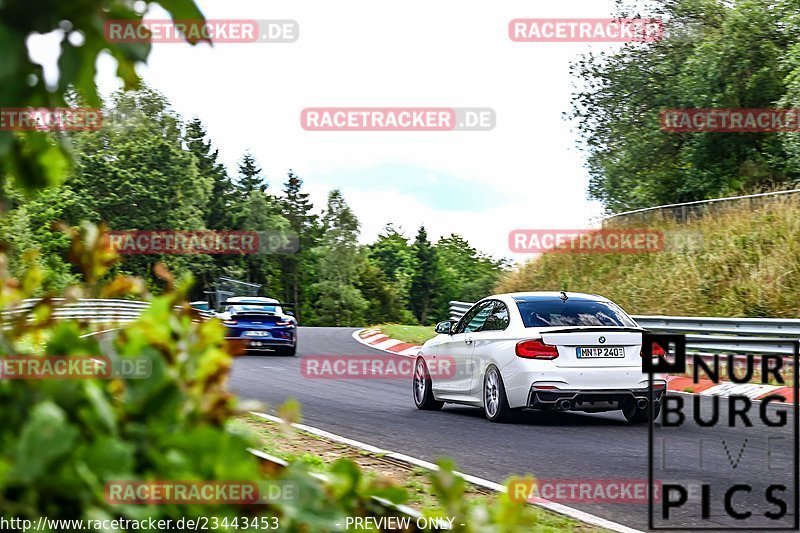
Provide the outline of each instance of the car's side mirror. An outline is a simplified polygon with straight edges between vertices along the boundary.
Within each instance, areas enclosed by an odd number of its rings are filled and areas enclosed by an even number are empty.
[[[434,331],[438,334],[452,334],[453,323],[449,321],[445,321],[437,324]]]

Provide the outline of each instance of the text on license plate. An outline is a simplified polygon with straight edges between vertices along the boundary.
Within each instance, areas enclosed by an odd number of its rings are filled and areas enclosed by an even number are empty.
[[[270,333],[267,331],[262,331],[257,330],[253,331],[247,331],[243,334],[248,337],[269,337]]]
[[[576,348],[576,352],[577,358],[624,358],[624,347],[618,346],[611,346],[607,347],[582,347]]]

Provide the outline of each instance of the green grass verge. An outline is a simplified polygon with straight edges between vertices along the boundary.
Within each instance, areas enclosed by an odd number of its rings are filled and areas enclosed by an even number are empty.
[[[422,344],[426,341],[436,336],[433,326],[421,326],[393,324],[387,324],[379,326],[381,332],[391,338],[397,339],[408,343],[417,344]]]

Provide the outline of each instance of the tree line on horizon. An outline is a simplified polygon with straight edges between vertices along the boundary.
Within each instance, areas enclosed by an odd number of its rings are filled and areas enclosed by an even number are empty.
[[[218,277],[224,276],[262,285],[261,294],[296,304],[297,317],[306,325],[351,326],[388,322],[428,324],[447,317],[448,301],[455,299],[474,300],[491,293],[507,264],[475,250],[465,239],[455,233],[431,243],[424,225],[411,240],[390,222],[371,245],[359,245],[360,222],[338,189],[331,190],[323,209],[315,209],[300,177],[290,169],[279,191],[266,178],[251,152],[243,154],[234,177],[226,169],[199,118],[183,121],[164,96],[147,86],[137,91],[117,92],[105,107],[103,126],[99,130],[69,133],[76,164],[63,185],[30,195],[9,179],[3,186],[5,216],[0,219],[0,243],[6,248],[12,273],[20,274],[33,260],[44,269],[43,290],[55,292],[83,279],[68,258],[69,238],[52,225],[57,221],[76,227],[83,221],[106,224],[110,230],[202,230],[285,231],[297,235],[300,250],[293,254],[209,255],[125,255],[109,275],[124,274],[142,277],[155,294],[165,287],[153,267],[161,261],[177,279],[189,273],[196,279],[192,297],[205,300],[204,291],[212,289]]]

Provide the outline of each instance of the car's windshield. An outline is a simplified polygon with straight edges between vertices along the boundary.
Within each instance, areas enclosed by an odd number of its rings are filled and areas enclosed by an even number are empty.
[[[635,323],[624,311],[614,304],[608,302],[570,299],[565,301],[559,299],[551,300],[522,300],[517,302],[525,327],[578,326],[614,326],[637,327]]]
[[[277,314],[281,314],[281,310],[279,306],[272,304],[274,305],[232,305],[227,307],[227,311],[233,314],[255,311],[258,312],[263,312]]]

